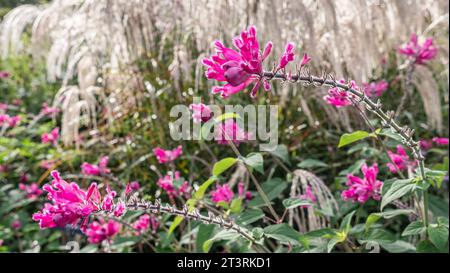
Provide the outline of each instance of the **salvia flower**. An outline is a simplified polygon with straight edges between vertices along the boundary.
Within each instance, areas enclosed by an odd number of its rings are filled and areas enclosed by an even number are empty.
[[[99,221],[94,221],[90,223],[84,233],[88,236],[88,241],[93,244],[99,244],[104,241],[111,242],[115,235],[120,231],[121,225],[120,223],[110,219],[106,223],[103,219],[99,219]]]
[[[248,201],[252,199],[253,197],[251,192],[249,191],[245,191],[245,188],[244,183],[240,182],[238,185],[238,193],[239,197],[244,199]]]
[[[82,172],[84,175],[88,175],[97,176],[106,174],[110,173],[110,171],[107,167],[107,165],[109,161],[109,157],[108,156],[104,156],[100,158],[98,165],[88,164],[90,163],[84,162],[81,166]]]
[[[307,54],[305,53],[300,64],[300,67],[306,66],[311,60],[311,57]]]
[[[239,127],[239,126],[235,121],[231,119],[226,119],[223,123],[219,124],[216,133],[215,139],[218,144],[227,145],[231,140],[235,145],[239,145],[242,142],[248,141],[251,137],[251,133],[247,132],[243,129]]]
[[[434,59],[438,52],[438,49],[434,45],[433,38],[427,38],[423,43],[419,43],[419,37],[413,32],[410,37],[410,41],[404,45],[398,48],[399,53],[406,56],[412,60],[415,64],[422,65],[428,61]]]
[[[328,90],[328,94],[324,98],[328,104],[333,105],[338,108],[348,106],[352,104],[351,98],[355,97],[354,96],[354,95],[347,91],[343,90],[338,87],[333,87]],[[357,89],[358,88],[355,82],[356,81],[351,81],[351,85],[353,89]],[[341,79],[338,83],[345,84],[345,80]]]
[[[61,110],[60,109],[56,107],[52,107],[48,106],[47,102],[42,104],[41,113],[44,115],[52,115],[57,113]]]
[[[424,151],[431,149],[433,145],[433,141],[432,140],[428,140],[422,139],[423,140],[419,140],[419,143],[421,150],[426,150]]]
[[[0,71],[0,79],[5,79],[10,77],[11,75],[9,72],[5,71]]]
[[[28,199],[35,199],[39,197],[43,192],[37,183],[33,183],[29,185],[28,185],[21,183],[19,185],[19,189],[25,192]]]
[[[182,147],[180,144],[178,147],[172,150],[165,150],[159,147],[154,148],[153,151],[159,163],[163,164],[169,162],[173,161],[179,157],[182,153]]]
[[[140,189],[140,185],[138,181],[133,181],[129,183],[126,186],[125,190],[125,194],[126,196],[130,193],[134,191],[138,191]]]
[[[363,88],[366,95],[370,97],[379,97],[387,90],[389,86],[387,82],[384,79],[377,82],[365,83],[363,84]]]
[[[21,224],[20,220],[16,219],[11,223],[11,228],[17,230],[21,228],[22,226],[22,222]]]
[[[396,173],[398,168],[399,172],[400,171],[406,170],[411,167],[415,167],[417,163],[416,162],[415,160],[410,160],[409,156],[407,154],[404,149],[400,144],[396,148],[396,152],[388,151],[388,155],[393,163],[388,163],[387,166],[392,173]]]
[[[381,188],[384,183],[378,180],[377,181],[378,167],[376,163],[369,167],[365,164],[360,168],[364,176],[363,178],[358,177],[351,174],[347,174],[347,183],[348,189],[343,191],[341,195],[344,201],[350,200],[354,202],[364,203],[371,198],[377,201],[381,199]]]
[[[60,128],[56,127],[49,133],[43,133],[41,136],[41,141],[43,144],[50,143],[53,145],[56,145],[58,141],[59,137],[59,129]]]
[[[212,110],[206,105],[202,103],[197,103],[199,104],[191,104],[189,107],[192,112],[193,112],[192,116],[195,123],[197,123],[206,122],[212,118]]]
[[[177,196],[183,195],[186,197],[188,196],[191,190],[191,188],[188,183],[189,182],[185,181],[178,188],[175,184],[176,180],[180,180],[180,175],[178,171],[177,171],[172,175],[167,175],[163,177],[160,178],[157,183],[159,187],[160,187],[168,194],[170,198],[179,197]]]
[[[17,115],[12,117],[6,114],[0,114],[0,126],[13,127],[17,126],[20,122],[21,120],[20,116]]]
[[[282,69],[284,69],[288,63],[294,61],[295,57],[294,53],[294,49],[295,45],[293,43],[289,42],[286,46],[284,52],[280,58],[279,63],[277,67],[277,70]]]
[[[226,98],[243,90],[251,84],[254,84],[251,93],[251,97],[255,97],[261,84],[261,81],[265,81],[262,76],[263,69],[261,64],[270,53],[272,48],[272,42],[267,43],[263,52],[261,52],[257,38],[256,27],[252,26],[245,30],[237,37],[233,39],[233,44],[236,50],[226,47],[219,41],[214,42],[216,53],[209,58],[203,59],[202,63],[207,66],[206,77],[212,79],[227,83],[222,86],[215,86],[212,90],[213,93],[220,93],[222,97]],[[266,90],[270,89],[270,83],[263,83]]]
[[[107,193],[103,201],[96,183],[91,183],[87,191],[81,190],[75,182],[69,183],[62,179],[57,171],[52,171],[51,175],[53,178],[52,182],[43,186],[43,190],[48,192],[48,198],[52,203],[45,203],[43,210],[33,214],[33,220],[38,221],[41,228],[65,227],[67,225],[75,226],[82,219],[81,228],[84,230],[88,221],[88,217],[95,212],[102,211],[112,212],[116,207],[111,199],[117,194],[107,188]]]
[[[448,146],[449,144],[449,138],[446,138],[434,137],[432,140],[435,144],[443,146]]]
[[[218,185],[216,189],[211,194],[211,200],[216,203],[221,202],[230,203],[232,200],[234,196],[234,194],[231,190],[228,184],[226,184],[222,186]]]

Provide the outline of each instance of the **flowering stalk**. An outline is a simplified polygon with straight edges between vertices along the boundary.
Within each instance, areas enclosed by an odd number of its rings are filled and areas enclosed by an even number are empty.
[[[303,83],[308,85],[313,84],[317,86],[321,86],[323,85],[333,87],[337,87],[351,93],[356,96],[358,102],[362,102],[366,107],[366,109],[373,113],[381,119],[383,126],[390,128],[402,139],[402,143],[411,149],[414,157],[419,163],[419,168],[422,179],[426,179],[424,164],[425,157],[422,155],[419,142],[413,140],[414,130],[409,128],[406,126],[403,127],[396,123],[394,119],[394,111],[384,111],[380,100],[378,99],[376,103],[367,97],[365,93],[352,87],[351,83],[347,84],[338,82],[330,75],[325,75],[321,77],[315,76],[308,73],[305,75],[300,73],[300,70],[297,74],[289,76],[285,73],[279,72],[275,73],[268,71],[262,72],[262,77],[269,81],[273,79],[277,79],[294,83]]]

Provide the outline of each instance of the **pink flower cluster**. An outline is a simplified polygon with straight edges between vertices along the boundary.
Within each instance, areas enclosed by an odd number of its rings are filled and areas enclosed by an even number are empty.
[[[365,178],[361,178],[348,173],[347,178],[347,182],[346,184],[349,188],[343,191],[341,195],[344,201],[351,200],[354,202],[364,203],[371,198],[377,201],[381,199],[381,188],[384,183],[378,180],[377,181],[378,167],[376,163],[369,167],[365,164],[360,168]]]
[[[43,192],[37,183],[33,183],[29,185],[28,185],[21,183],[19,185],[19,189],[26,192],[27,195],[26,195],[28,199],[35,199],[39,197]]]
[[[128,194],[134,191],[138,191],[140,188],[140,184],[138,183],[140,182],[134,181],[131,182],[126,185],[125,191],[125,195],[128,196]]]
[[[234,194],[232,190],[230,188],[228,184],[226,184],[222,186],[221,185],[217,185],[216,190],[212,191],[211,194],[211,200],[216,203],[223,202],[227,203],[228,204],[233,200]],[[244,185],[242,182],[238,184],[238,192],[239,198],[244,198],[245,200],[249,200],[253,197],[252,196],[251,192],[247,191],[245,191]]]
[[[232,141],[235,145],[239,145],[242,142],[248,141],[251,138],[252,134],[247,132],[243,129],[239,127],[239,126],[235,121],[231,119],[227,119],[222,123],[218,125],[218,128],[215,137],[216,142],[219,144],[225,145],[230,144],[227,142]]]
[[[226,47],[219,41],[214,42],[216,49],[216,54],[208,58],[203,59],[202,63],[208,67],[206,74],[207,79],[213,79],[227,83],[223,86],[215,86],[212,91],[214,93],[220,93],[222,97],[226,98],[244,89],[251,84],[255,83],[250,96],[255,97],[261,84],[262,79],[261,75],[263,71],[262,67],[262,63],[266,57],[270,54],[272,47],[272,43],[268,42],[265,47],[264,52],[260,52],[259,44],[257,39],[256,28],[251,25],[247,30],[243,31],[240,36],[233,39],[233,44],[237,51]],[[270,91],[270,84],[264,80],[264,88]]]
[[[110,173],[110,171],[107,167],[108,161],[109,161],[109,157],[108,156],[104,156],[100,158],[98,165],[88,164],[90,163],[84,162],[81,166],[82,172],[84,175],[88,175],[97,176]]]
[[[341,89],[338,87],[333,87],[328,90],[328,94],[324,98],[328,104],[333,105],[338,108],[347,106],[352,104],[351,100],[354,96],[354,95],[346,91]],[[351,86],[353,89],[357,89],[358,87],[356,84],[356,82],[352,80],[351,82]],[[346,84],[345,80],[341,79],[338,83],[345,84]]]
[[[41,114],[46,115],[52,115],[57,113],[61,110],[60,109],[56,107],[52,107],[48,106],[48,104],[47,103],[43,103],[41,111]]]
[[[399,53],[406,56],[412,60],[415,64],[422,65],[426,63],[426,61],[432,60],[437,55],[438,49],[434,45],[433,38],[428,38],[420,45],[418,37],[415,33],[412,33],[410,37],[410,41],[403,46],[399,47],[398,50]]]
[[[147,214],[143,214],[145,215],[140,216],[132,225],[136,232],[136,235],[140,235],[144,233],[151,227],[152,232],[156,232],[160,225],[160,221],[154,216],[150,216]]]
[[[56,127],[49,133],[43,133],[41,136],[41,141],[43,144],[50,143],[53,145],[56,145],[58,141],[59,137],[59,129],[60,128]]]
[[[16,115],[17,116],[12,116],[12,117],[6,114],[0,114],[0,126],[13,127],[17,126],[20,122],[21,120],[20,116]]]
[[[120,230],[121,224],[111,219],[106,222],[100,218],[98,222],[94,221],[88,225],[84,233],[88,236],[88,241],[93,244],[99,244],[104,241],[111,242],[114,237]]]
[[[43,190],[48,192],[48,199],[53,203],[45,203],[43,210],[33,214],[33,220],[38,221],[41,228],[65,227],[67,225],[76,225],[82,219],[81,228],[84,229],[88,221],[88,217],[94,212],[103,211],[112,212],[117,209],[120,210],[120,206],[114,206],[113,199],[116,195],[116,191],[111,191],[108,186],[106,195],[102,198],[96,183],[92,183],[89,187],[87,191],[81,190],[75,182],[69,183],[62,179],[57,171],[52,171],[50,175],[54,178],[51,183],[43,186]],[[114,213],[118,216],[120,216],[120,213]]]
[[[206,122],[212,118],[212,110],[206,105],[202,103],[197,103],[199,104],[191,104],[189,107],[192,112],[193,112],[192,116],[195,123],[197,123]]]
[[[159,147],[154,148],[153,151],[159,163],[163,164],[169,162],[173,161],[179,157],[182,153],[182,147],[180,144],[178,147],[172,150],[165,150]]]
[[[407,170],[409,167],[414,168],[417,164],[416,160],[411,160],[401,145],[396,146],[396,152],[388,151],[388,155],[392,161],[394,163],[388,163],[387,166],[392,173],[396,173],[398,168],[399,171]]]
[[[173,183],[180,179],[180,175],[178,171],[176,171],[174,175],[167,175],[163,177],[160,178],[157,183],[159,187],[161,187],[169,196],[171,198],[182,196],[189,198],[190,193],[192,189],[187,181],[185,181],[178,187]]]
[[[421,140],[419,141],[421,149],[423,150],[427,150],[433,147],[434,143],[435,144],[439,146],[448,146],[449,144],[449,138],[445,138],[435,137],[430,140]]]
[[[372,97],[379,97],[388,89],[389,85],[384,79],[381,80],[377,82],[365,83],[364,82],[363,87],[364,91],[367,96]]]

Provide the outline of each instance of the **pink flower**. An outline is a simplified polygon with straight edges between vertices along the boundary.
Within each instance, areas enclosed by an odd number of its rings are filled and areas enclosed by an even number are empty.
[[[9,72],[5,71],[0,71],[0,79],[5,79],[10,77],[11,75]]]
[[[212,118],[212,110],[206,105],[202,103],[197,103],[199,104],[191,104],[189,107],[193,112],[192,116],[195,123],[197,123],[206,122]]]
[[[133,181],[131,182],[126,185],[125,194],[126,196],[133,191],[138,191],[140,188],[139,182],[135,181]]]
[[[88,164],[90,163],[85,162],[81,165],[82,173],[85,175],[91,175],[96,176],[110,173],[110,171],[107,167],[108,161],[109,161],[109,157],[108,156],[104,156],[100,158],[99,163],[98,165]]]
[[[20,122],[21,119],[19,115],[11,117],[9,115],[5,114],[0,114],[0,126],[4,126],[6,123],[6,127],[13,127],[17,126]]]
[[[39,166],[42,168],[46,169],[50,169],[54,166],[56,165],[56,161],[54,160],[44,160],[40,162]]]
[[[245,188],[243,183],[241,181],[238,185],[238,194],[240,198],[243,198],[248,201],[252,199],[253,197],[251,192],[249,191],[245,191]]]
[[[105,223],[103,219],[100,219],[99,222],[95,221],[88,225],[87,230],[86,228],[85,233],[88,237],[88,241],[93,244],[99,244],[104,241],[106,241],[111,242],[113,238],[119,231],[121,227],[121,224],[111,219],[110,219]]]
[[[213,79],[227,83],[222,86],[215,86],[211,93],[220,93],[222,97],[226,98],[241,91],[251,84],[254,84],[251,93],[251,97],[255,98],[261,83],[262,79],[261,75],[263,71],[262,67],[262,63],[266,57],[270,54],[272,47],[272,43],[268,41],[262,54],[260,50],[255,27],[251,25],[247,30],[242,32],[239,37],[233,38],[233,44],[237,51],[226,47],[219,41],[214,42],[216,49],[216,54],[208,58],[203,59],[202,63],[208,67],[206,74],[207,79]],[[269,82],[264,84],[266,91],[270,85]]]
[[[178,147],[172,150],[165,150],[159,147],[154,148],[153,151],[159,163],[163,164],[169,162],[173,161],[177,158],[182,154],[182,147],[180,144]]]
[[[237,123],[233,120],[232,119],[228,119],[222,123],[218,125],[218,129],[216,133],[215,139],[218,143],[223,145],[227,145],[229,140],[231,140],[235,145],[239,145],[241,142],[248,141],[252,135],[239,127]]]
[[[15,220],[11,223],[11,228],[17,230],[21,228],[22,226],[21,222],[19,222],[21,221],[17,219]]]
[[[413,60],[415,64],[422,65],[427,61],[434,59],[437,54],[438,49],[434,45],[433,38],[427,38],[422,45],[419,43],[418,38],[416,34],[412,33],[410,37],[410,41],[403,46],[398,48],[398,52],[408,57]]]
[[[60,111],[59,108],[55,107],[49,107],[47,103],[43,103],[42,106],[41,113],[44,115],[50,115],[58,113]]]
[[[2,113],[6,112],[6,111],[8,108],[8,104],[4,103],[0,103],[0,113]]]
[[[222,186],[218,185],[215,191],[214,190],[211,194],[212,197],[211,200],[216,203],[220,202],[224,201],[222,202],[230,203],[233,198],[234,194],[229,187],[228,184],[226,184]]]
[[[312,201],[310,202],[315,203],[317,202],[317,198],[316,197],[313,193],[310,186],[308,185],[307,184],[305,191],[305,193],[299,196],[299,199],[307,201]]]
[[[132,226],[135,230],[137,235],[143,234],[150,226],[153,232],[155,232],[159,227],[160,223],[158,219],[154,216],[150,216],[147,214],[145,214],[141,216],[132,224]]]
[[[309,55],[305,53],[302,59],[300,66],[302,67],[306,65],[311,61],[311,57],[309,56],[307,56]]]
[[[43,133],[41,136],[41,141],[43,144],[50,143],[53,145],[56,145],[58,141],[59,137],[59,129],[60,128],[56,127],[49,133]]]
[[[29,199],[35,199],[39,197],[43,192],[37,183],[33,183],[29,185],[28,185],[21,183],[19,185],[19,189],[26,192],[28,200]]]
[[[183,182],[181,186],[177,188],[174,184],[174,182],[180,179],[180,175],[178,171],[176,171],[174,175],[167,175],[159,179],[157,183],[159,187],[160,187],[168,194],[170,198],[179,197],[177,196],[183,195],[186,197],[188,196],[191,190],[191,188],[188,183],[187,181]]]
[[[444,146],[449,145],[449,138],[443,138],[435,137],[431,140],[438,145],[442,145]]]
[[[425,140],[423,139],[419,141],[420,147],[423,150],[427,150],[431,148],[432,148],[433,144],[433,141],[431,140]]]
[[[287,64],[295,59],[294,50],[294,46],[296,46],[292,43],[290,42],[286,45],[285,50],[280,59],[279,62],[277,69],[277,70],[282,69],[284,69]]]
[[[126,207],[124,203],[122,202],[121,202],[117,204],[114,210],[113,214],[115,217],[119,217],[123,215],[125,211]]]
[[[352,104],[351,100],[349,99],[353,97],[351,93],[341,89],[338,87],[333,87],[328,90],[328,94],[324,98],[327,102],[328,104],[333,105],[338,108],[347,106]],[[352,88],[355,89],[357,88],[355,81],[351,81]],[[338,83],[345,84],[345,80],[341,79]]]
[[[381,199],[380,193],[383,182],[377,180],[378,168],[376,163],[369,167],[365,164],[361,167],[362,173],[363,171],[364,178],[357,177],[351,174],[347,174],[347,182],[346,184],[349,188],[343,191],[341,195],[344,201],[351,200],[354,202],[364,203],[371,198],[377,201]]]
[[[363,88],[366,95],[370,97],[378,97],[382,95],[388,88],[388,84],[384,79],[382,80],[377,82],[365,83],[363,84]]]
[[[389,163],[388,162],[387,166],[393,174],[397,172],[396,167],[401,171],[406,170],[410,167],[415,167],[416,163],[414,160],[411,161],[405,151],[401,145],[398,145],[396,149],[397,149],[397,152],[395,153],[391,151],[388,151],[388,155],[393,162],[395,164]]]
[[[62,179],[57,171],[52,171],[51,174],[54,179],[50,184],[43,185],[43,190],[48,192],[48,199],[53,203],[45,203],[43,210],[33,214],[33,221],[39,221],[40,228],[64,227],[67,225],[76,225],[82,218],[81,228],[84,230],[88,221],[88,217],[93,213],[103,210],[110,212],[115,208],[112,199],[116,194],[114,191],[110,191],[107,187],[107,193],[102,203],[102,199],[96,183],[91,183],[87,191],[81,190],[75,182],[69,183]]]

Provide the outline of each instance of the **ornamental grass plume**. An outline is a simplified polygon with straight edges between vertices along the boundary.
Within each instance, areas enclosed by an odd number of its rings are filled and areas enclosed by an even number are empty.
[[[365,164],[360,168],[364,176],[363,178],[358,177],[351,174],[347,174],[347,182],[346,184],[349,188],[343,191],[341,195],[344,201],[350,200],[354,202],[364,203],[370,199],[379,201],[381,198],[381,188],[384,182],[377,180],[378,166],[375,162],[370,168]]]

